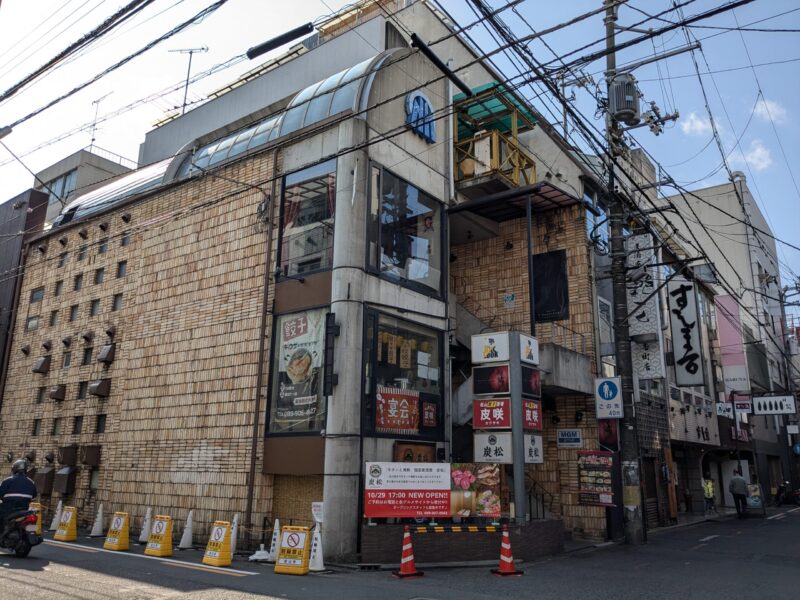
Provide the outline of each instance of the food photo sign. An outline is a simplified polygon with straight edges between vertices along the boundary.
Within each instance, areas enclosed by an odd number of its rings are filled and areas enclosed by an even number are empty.
[[[499,517],[502,511],[500,481],[500,466],[495,464],[457,463],[419,463],[371,462],[366,464],[364,499],[364,516],[368,518],[382,518],[489,517]]]
[[[613,452],[595,450],[578,451],[578,478],[579,482],[578,499],[580,504],[586,505],[614,506],[613,497],[612,478]]]
[[[275,386],[276,404],[275,419],[279,422],[292,424],[313,419],[320,409],[322,398],[322,371],[324,352],[324,330],[326,309],[318,309],[284,316],[279,319],[278,326],[279,333],[277,386]]]

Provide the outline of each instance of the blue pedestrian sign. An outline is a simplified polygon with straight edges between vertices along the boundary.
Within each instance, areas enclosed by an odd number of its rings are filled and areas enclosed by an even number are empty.
[[[793,446],[793,451],[796,456],[800,456],[800,443],[795,443]]]
[[[613,378],[599,378],[595,379],[595,389],[596,415],[598,419],[621,419],[623,416],[623,410],[621,390],[621,381],[618,376]]]

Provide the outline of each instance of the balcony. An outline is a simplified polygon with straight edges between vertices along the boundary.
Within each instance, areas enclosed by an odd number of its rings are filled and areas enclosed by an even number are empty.
[[[454,98],[455,119],[454,162],[456,185],[459,191],[470,199],[478,199],[489,195],[532,184],[536,182],[536,166],[534,161],[519,145],[518,134],[535,128],[536,120],[531,111],[501,84],[495,82],[477,88],[469,99],[462,94]]]
[[[504,134],[497,130],[489,130],[476,133],[473,137],[455,143],[455,168],[457,189],[471,200],[522,186],[532,185],[536,180],[536,163],[522,150],[513,137]]]

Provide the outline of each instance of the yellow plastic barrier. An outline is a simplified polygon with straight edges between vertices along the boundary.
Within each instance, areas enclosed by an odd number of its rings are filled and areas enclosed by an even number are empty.
[[[230,522],[222,521],[216,521],[213,525],[205,553],[202,560],[203,563],[212,566],[230,566],[232,561],[230,539],[231,531]]]
[[[108,531],[106,539],[103,545],[104,549],[119,551],[127,551],[129,548],[129,516],[127,512],[115,512],[111,521],[110,527]]]
[[[172,541],[172,533],[173,525],[171,516],[161,515],[156,515],[153,522],[147,545],[145,549],[144,554],[151,556],[162,557],[172,556],[173,552]]]
[[[306,575],[309,571],[309,559],[311,543],[308,527],[286,526],[281,529],[281,538],[274,569],[275,573],[298,575]]]
[[[67,506],[63,508],[63,509],[58,528],[54,537],[55,540],[64,541],[75,541],[77,538],[77,507]]]

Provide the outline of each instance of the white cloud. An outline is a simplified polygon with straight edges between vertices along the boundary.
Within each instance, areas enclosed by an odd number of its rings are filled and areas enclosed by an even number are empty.
[[[685,119],[681,121],[681,130],[686,135],[694,135],[699,136],[709,134],[712,130],[710,121],[707,119],[699,117],[695,112],[691,112]]]
[[[781,105],[778,102],[766,99],[762,97],[756,104],[754,111],[757,117],[764,121],[769,121],[771,117],[775,124],[785,123],[788,118],[788,111]]]
[[[756,139],[751,142],[748,151],[744,154],[738,149],[734,150],[730,155],[730,163],[746,164],[753,170],[758,172],[763,171],[771,166],[773,162],[769,148],[765,146],[761,140]]]

